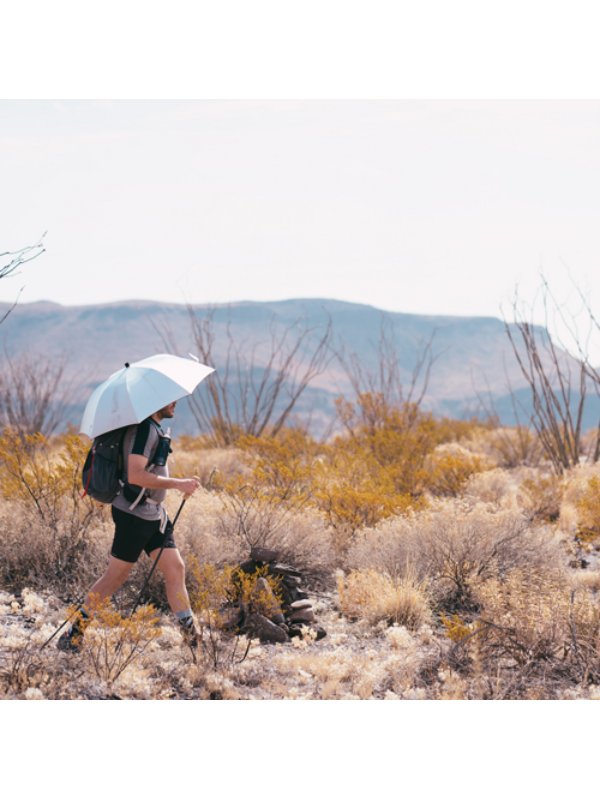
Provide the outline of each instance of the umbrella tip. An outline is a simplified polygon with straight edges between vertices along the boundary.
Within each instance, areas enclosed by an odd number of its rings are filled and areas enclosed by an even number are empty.
[[[130,363],[129,362],[125,362],[124,366],[126,367],[124,368],[128,368],[130,367]]]

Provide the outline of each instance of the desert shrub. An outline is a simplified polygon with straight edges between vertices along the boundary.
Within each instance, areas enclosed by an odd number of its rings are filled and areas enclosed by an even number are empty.
[[[546,687],[543,696],[557,690],[564,682],[579,683],[596,682],[600,676],[600,608],[592,593],[586,589],[573,590],[564,571],[556,569],[528,569],[520,568],[511,571],[501,579],[493,579],[478,587],[478,599],[481,606],[481,613],[477,625],[477,635],[472,638],[484,667],[490,670],[504,670],[505,676],[502,686],[502,696],[511,697],[524,696],[535,685]]]
[[[175,539],[183,556],[193,555],[201,562],[221,563],[238,561],[247,557],[248,546],[235,532],[233,524],[229,520],[229,513],[223,499],[224,495],[219,492],[210,492],[204,489],[198,489],[186,504],[175,527]],[[175,511],[174,498],[168,496],[167,503],[171,519]]]
[[[468,479],[463,490],[463,496],[470,502],[474,504],[478,502],[494,505],[498,508],[516,508],[517,502],[517,483],[513,475],[505,469],[496,468],[472,474]]]
[[[39,434],[27,436],[24,444],[19,435],[9,429],[4,431],[0,440],[0,492],[6,503],[2,513],[3,533],[0,539],[0,548],[4,556],[2,570],[6,579],[15,587],[20,581],[40,586],[40,581],[48,580],[53,586],[63,589],[86,572],[86,565],[97,558],[96,532],[103,530],[106,511],[101,505],[81,496],[80,474],[87,447],[79,437],[70,434],[51,440]]]
[[[385,521],[373,529],[360,532],[348,555],[347,564],[352,567],[381,569],[393,574],[402,575],[407,569],[416,570],[419,577],[428,579],[433,598],[439,609],[451,612],[476,608],[472,590],[477,584],[517,566],[533,563],[552,563],[561,557],[559,545],[554,535],[544,528],[531,528],[523,515],[511,509],[498,509],[479,503],[473,505],[465,501],[439,500],[429,509],[401,518],[395,518]]]
[[[382,393],[367,392],[359,394],[354,404],[341,399],[337,401],[338,417],[346,432],[322,447],[313,471],[313,495],[318,506],[326,514],[340,541],[342,556],[349,545],[354,532],[362,527],[371,526],[390,516],[426,506],[424,492],[429,486],[431,476],[427,467],[427,459],[437,446],[467,436],[478,426],[473,422],[439,419],[410,402],[395,406],[389,404]],[[478,458],[467,453],[459,466],[463,472],[468,460],[468,470],[478,469]],[[438,480],[440,488],[454,463],[434,477],[433,484]],[[452,479],[460,484],[462,478],[455,474]]]
[[[529,428],[522,426],[510,427],[497,427],[489,429],[480,429],[468,438],[460,441],[463,446],[489,458],[500,468],[511,469],[521,466],[537,467],[542,462],[544,454],[537,434]]]
[[[281,558],[293,564],[304,572],[307,578],[324,579],[334,562],[334,553],[331,534],[322,516],[312,508],[299,509],[281,503],[254,487],[250,486],[233,495],[226,493],[220,495],[222,510],[219,520],[219,534],[222,540],[235,543],[234,551],[241,557],[247,558],[251,547],[260,546],[276,550]]]
[[[0,651],[0,686],[4,695],[8,696],[39,691],[41,686],[45,686],[48,682],[47,668],[44,663],[45,659],[39,649],[39,643],[34,642],[31,631],[28,636],[15,642],[7,641]]]
[[[600,464],[581,464],[564,474],[562,486],[562,497],[560,510],[559,525],[561,530],[573,537],[573,542],[586,550],[597,545],[594,535],[586,536],[583,529],[593,521],[590,515],[592,505],[586,510],[589,502],[593,502],[593,497],[590,493],[590,482],[594,480],[600,480]]]
[[[425,583],[411,575],[396,578],[372,569],[351,571],[347,576],[340,575],[338,581],[339,607],[343,614],[353,620],[363,619],[372,624],[384,620],[390,624],[395,623],[414,631],[430,620],[430,610]]]
[[[577,536],[580,540],[590,542],[597,540],[600,535],[600,477],[595,476],[588,481],[586,489],[577,500],[576,505],[578,516],[578,527]]]
[[[212,487],[217,488],[221,487],[231,480],[242,477],[248,477],[251,472],[251,468],[246,457],[246,452],[238,448],[216,448],[206,446],[201,438],[181,437],[176,440],[175,452],[169,459],[170,472],[175,477],[182,477],[192,475],[196,475],[200,478],[202,485],[206,487],[210,482]]]
[[[335,535],[335,543],[338,554],[343,556],[355,531],[363,527],[375,525],[380,520],[413,507],[424,505],[424,501],[409,494],[397,491],[391,471],[377,462],[374,455],[348,444],[329,454],[328,458],[316,464],[314,468],[314,485],[313,494],[317,506],[323,513]]]
[[[311,472],[313,463],[319,452],[318,444],[302,430],[291,428],[284,428],[275,436],[270,437],[244,436],[239,440],[238,445],[246,454],[252,466],[251,481],[254,486],[260,486],[264,493],[283,503],[292,503],[297,506],[309,500],[311,495]],[[235,491],[235,486],[226,487]]]
[[[160,634],[158,626],[159,617],[152,605],[145,605],[136,610],[132,616],[124,616],[115,609],[109,600],[103,600],[93,594],[88,601],[88,607],[91,613],[91,620],[86,628],[83,646],[83,654],[97,676],[111,689],[126,669],[141,657],[148,647]]]
[[[76,601],[103,570],[112,538],[112,522],[107,514],[97,518],[84,534],[75,538],[60,530],[55,534],[40,522],[39,516],[30,509],[24,509],[20,504],[8,502],[0,509],[0,581],[3,586],[17,592],[25,585],[37,589],[51,589],[66,599]]]
[[[555,522],[559,518],[562,499],[563,485],[562,479],[552,473],[547,473],[531,470],[523,476],[519,486],[518,503],[523,512],[531,518],[546,522]]]
[[[491,462],[486,458],[473,454],[457,443],[448,443],[437,447],[425,460],[422,477],[423,486],[435,496],[455,496],[459,494],[471,476],[492,467]]]
[[[597,452],[600,445],[598,437],[598,432],[596,427],[585,432],[581,437],[581,451],[588,463],[595,463],[598,461]]]
[[[251,642],[251,638],[238,636],[233,620],[237,618],[237,610],[231,608],[233,603],[242,608],[246,614],[261,614],[268,617],[279,610],[280,587],[277,580],[266,574],[266,569],[247,574],[232,565],[200,564],[196,559],[192,559],[190,571],[190,597],[192,608],[196,615],[200,632],[202,656],[213,670],[229,667],[244,660],[248,653]],[[267,582],[268,589],[262,589],[260,578]]]

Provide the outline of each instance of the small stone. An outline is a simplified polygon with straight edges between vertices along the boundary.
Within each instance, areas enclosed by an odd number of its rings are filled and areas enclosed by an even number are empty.
[[[260,614],[250,614],[244,626],[244,631],[251,635],[257,636],[262,643],[284,643],[290,640],[285,631],[262,615]]]
[[[295,622],[299,621],[304,622],[314,622],[316,618],[314,613],[311,608],[306,608],[294,611],[290,614],[289,618],[291,622]]]
[[[304,599],[294,601],[290,605],[291,610],[298,610],[308,608],[312,608],[312,604],[310,600]]]
[[[257,579],[253,593],[257,594],[261,592],[265,592],[272,595],[272,590],[268,582],[263,576]]]
[[[316,632],[316,641],[318,641],[324,638],[327,634],[325,630],[325,629],[320,626],[312,626],[312,630]]]
[[[268,548],[262,547],[252,547],[250,554],[250,558],[255,561],[266,563],[275,562],[278,556],[277,551]]]
[[[278,564],[274,564],[269,567],[269,571],[277,575],[301,578],[303,573],[287,565]]]

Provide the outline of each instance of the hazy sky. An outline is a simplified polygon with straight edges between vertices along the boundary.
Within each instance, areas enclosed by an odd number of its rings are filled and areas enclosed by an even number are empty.
[[[15,249],[35,241],[45,229],[47,252],[14,279],[0,281],[0,300],[11,301],[23,284],[22,302],[48,299],[65,304],[84,304],[136,298],[198,303],[309,297],[327,297],[367,303],[389,310],[420,313],[499,316],[501,304],[508,305],[516,284],[531,299],[542,269],[559,295],[568,293],[567,264],[578,284],[600,303],[600,101],[249,101],[0,101],[0,250]]]

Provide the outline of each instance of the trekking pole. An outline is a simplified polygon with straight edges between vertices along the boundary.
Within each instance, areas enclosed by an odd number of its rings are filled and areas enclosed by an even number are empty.
[[[39,650],[43,650],[46,646],[62,629],[69,621],[79,613],[82,603],[78,603],[76,608],[51,635],[40,647]]]
[[[130,614],[130,618],[132,617],[141,601],[144,592],[151,578],[165,547],[166,535],[165,536],[159,552],[148,574],[136,601],[136,602]],[[189,496],[184,496],[182,501],[172,523],[172,528],[173,530],[183,508]]]

